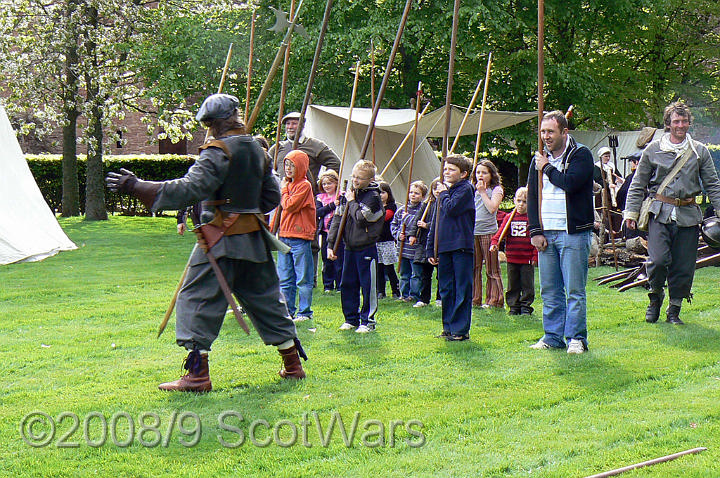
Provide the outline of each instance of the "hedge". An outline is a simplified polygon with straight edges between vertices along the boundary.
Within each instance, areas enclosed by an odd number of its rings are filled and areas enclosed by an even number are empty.
[[[103,161],[104,175],[109,171],[117,171],[121,168],[129,169],[142,179],[159,181],[182,177],[195,160],[196,156],[190,155],[111,155],[105,156]],[[51,209],[57,213],[61,212],[62,196],[62,164],[61,155],[26,155],[27,162],[39,188]],[[512,198],[517,184],[517,164],[518,160],[516,152],[508,152],[491,154],[486,152],[480,156],[493,160],[503,176],[503,184],[507,198]],[[134,215],[149,215],[149,213],[137,200],[106,191],[106,207],[108,211]],[[86,155],[78,155],[78,177],[80,193],[80,209],[84,214],[85,199]],[[717,169],[720,174],[720,145],[707,145]]]
[[[196,157],[188,155],[169,155],[139,155],[105,156],[103,162],[103,177],[110,171],[118,171],[121,167],[132,171],[141,179],[159,181],[182,177],[194,162]],[[61,212],[62,204],[62,155],[25,155],[28,165],[40,190],[51,209],[57,213]],[[147,215],[151,214],[137,200],[116,194],[106,190],[105,201],[108,212],[117,212],[133,215]],[[78,155],[77,163],[81,213],[84,213],[85,201],[86,169],[86,155]]]

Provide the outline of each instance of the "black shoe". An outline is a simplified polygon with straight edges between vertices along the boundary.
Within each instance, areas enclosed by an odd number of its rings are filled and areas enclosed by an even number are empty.
[[[458,335],[452,334],[450,334],[444,338],[447,341],[465,341],[470,339],[468,338],[470,338],[468,334],[462,334]]]
[[[444,339],[451,335],[448,331],[444,331],[440,334],[435,336],[435,338],[440,338]]]
[[[653,293],[648,294],[650,298],[650,302],[646,310],[645,321],[649,323],[654,323],[658,321],[663,300],[663,297]]]
[[[521,313],[520,309],[511,309],[508,311],[508,315],[520,315]]]
[[[672,304],[668,306],[667,313],[667,318],[666,322],[671,324],[678,325],[684,325],[684,323],[679,317],[680,310],[680,306],[674,305]]]
[[[534,309],[531,307],[522,307],[521,310],[521,315],[531,315],[534,313]]]

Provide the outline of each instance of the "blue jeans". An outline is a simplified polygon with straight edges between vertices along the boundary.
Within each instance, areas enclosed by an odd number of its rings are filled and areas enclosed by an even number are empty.
[[[414,301],[419,301],[422,284],[421,273],[422,275],[422,266],[413,262],[412,259],[404,258],[400,258],[400,277],[399,286],[401,297],[406,298],[410,298]]]
[[[277,261],[277,270],[280,282],[280,289],[287,303],[287,307],[291,316],[295,317],[296,308],[295,304],[296,294],[299,295],[298,315],[311,317],[313,313],[311,309],[314,277],[314,262],[311,249],[311,241],[302,239],[281,237],[280,240],[292,248],[288,254],[278,252]]]
[[[569,234],[564,231],[545,231],[544,235],[548,243],[547,249],[539,253],[538,257],[543,307],[544,342],[551,346],[560,348],[565,347],[565,340],[578,339],[587,347],[586,285],[588,272],[588,262],[591,233],[587,231],[575,234]]]

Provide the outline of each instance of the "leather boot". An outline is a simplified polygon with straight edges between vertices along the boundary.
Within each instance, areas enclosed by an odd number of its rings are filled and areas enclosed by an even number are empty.
[[[681,308],[679,305],[670,304],[667,309],[667,318],[666,322],[677,325],[684,325],[684,322],[680,319],[679,315]]]
[[[209,375],[208,354],[201,354],[198,350],[193,350],[188,354],[183,363],[183,368],[189,371],[178,380],[171,382],[163,383],[159,385],[159,390],[171,391],[194,392],[202,393],[212,391],[212,385]]]
[[[297,347],[294,344],[292,347],[282,350],[278,350],[282,358],[284,367],[278,372],[281,377],[287,379],[304,379],[306,375],[302,367]]]
[[[650,323],[654,323],[658,321],[664,297],[664,294],[659,294],[651,291],[648,295],[650,302],[647,308],[645,318],[646,322]]]

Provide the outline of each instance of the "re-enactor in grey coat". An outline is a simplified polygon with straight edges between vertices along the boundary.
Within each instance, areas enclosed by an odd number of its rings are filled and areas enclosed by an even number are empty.
[[[660,139],[653,142],[644,150],[628,192],[624,217],[629,228],[635,229],[641,205],[647,193],[654,199],[650,207],[650,217],[648,225],[648,246],[649,262],[647,266],[650,303],[646,312],[646,321],[652,323],[658,320],[664,297],[664,287],[667,279],[669,299],[667,322],[680,325],[684,323],[679,316],[682,300],[690,300],[697,256],[699,225],[703,219],[703,214],[695,199],[702,191],[701,183],[717,212],[720,205],[720,183],[708,149],[702,144],[693,140],[687,132],[692,121],[692,115],[688,107],[681,102],[674,102],[664,109],[664,122],[666,131]],[[676,175],[659,195],[657,193],[659,186],[689,149],[690,155],[687,161]]]
[[[111,189],[136,195],[152,210],[180,209],[204,200],[201,222],[212,224],[225,231],[215,244],[208,237],[200,238],[192,252],[186,277],[178,296],[176,314],[176,342],[190,351],[185,364],[188,373],[176,381],[159,385],[161,390],[196,391],[209,391],[211,387],[207,362],[208,353],[221,328],[228,304],[205,250],[208,245],[228,283],[265,344],[277,346],[284,361],[284,369],[279,372],[283,378],[305,378],[299,356],[306,358],[298,340],[296,330],[280,291],[278,277],[259,217],[278,205],[280,200],[279,183],[263,151],[250,135],[244,135],[244,126],[240,120],[237,99],[229,95],[212,95],[206,99],[196,118],[208,126],[215,139],[203,145],[198,159],[183,178],[160,182],[140,181],[129,171],[121,170],[121,174],[110,173],[107,180]]]

